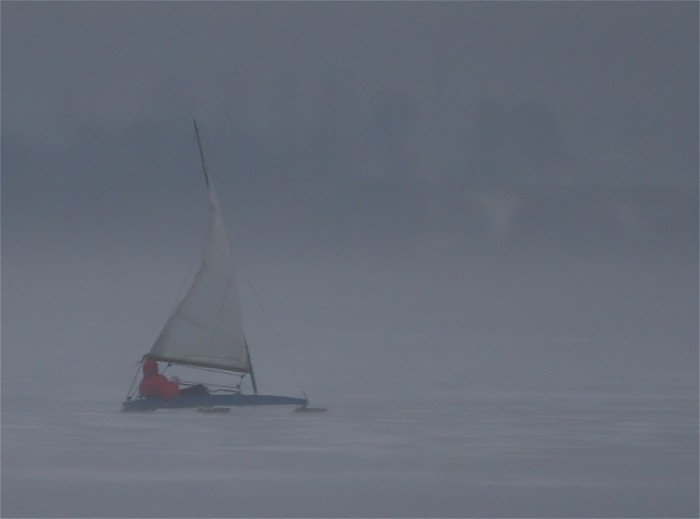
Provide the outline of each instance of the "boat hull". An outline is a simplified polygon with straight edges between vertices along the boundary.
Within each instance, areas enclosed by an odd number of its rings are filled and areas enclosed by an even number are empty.
[[[225,395],[194,395],[180,396],[173,398],[150,397],[127,400],[122,405],[123,411],[146,411],[159,409],[194,408],[216,406],[262,406],[273,405],[304,406],[308,405],[308,400],[304,398],[268,395],[227,394]]]

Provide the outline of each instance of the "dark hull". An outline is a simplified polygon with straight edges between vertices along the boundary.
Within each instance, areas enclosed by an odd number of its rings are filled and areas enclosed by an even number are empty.
[[[180,396],[171,399],[155,397],[139,398],[125,401],[122,405],[124,411],[145,411],[167,408],[194,408],[214,406],[247,406],[280,405],[305,406],[309,403],[305,398],[300,398],[268,395],[225,394],[227,395],[202,395]]]

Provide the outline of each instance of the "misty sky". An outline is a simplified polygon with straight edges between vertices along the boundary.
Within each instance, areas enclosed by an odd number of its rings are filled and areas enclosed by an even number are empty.
[[[398,181],[439,181],[454,177],[471,182],[652,185],[694,187],[696,183],[697,85],[697,5],[692,2],[335,3],[123,2],[2,3],[3,135],[8,145],[27,141],[43,148],[98,145],[99,136],[129,147],[130,157],[173,140],[162,133],[197,116],[215,146],[237,137],[285,157],[296,170],[319,165],[325,175],[386,178]],[[335,159],[334,170],[312,162]],[[410,163],[403,167],[390,161]]]
[[[2,168],[3,360],[31,362],[19,352],[39,347],[61,358],[84,353],[94,366],[102,359],[129,363],[145,351],[167,314],[198,247],[207,218],[191,119],[198,118],[212,175],[236,243],[238,259],[277,318],[317,327],[434,323],[434,329],[461,330],[536,332],[543,315],[555,315],[554,329],[564,333],[572,312],[587,315],[567,332],[644,336],[649,331],[679,340],[680,361],[696,358],[697,312],[698,3],[694,2],[328,2],[2,2]],[[592,261],[580,270],[570,260],[602,256],[624,257],[614,269]],[[527,313],[543,290],[550,295],[540,312]],[[489,252],[479,268],[471,270],[464,258]],[[576,290],[590,290],[587,297],[575,298]],[[515,250],[527,259],[510,260]]]

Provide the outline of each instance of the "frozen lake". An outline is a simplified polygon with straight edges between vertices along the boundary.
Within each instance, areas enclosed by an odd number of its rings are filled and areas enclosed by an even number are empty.
[[[2,517],[157,517],[310,516],[601,517],[698,516],[698,473],[697,398],[692,388],[668,387],[647,392],[599,389],[568,391],[464,391],[448,388],[427,393],[419,387],[396,396],[366,393],[317,399],[316,404],[329,406],[328,413],[294,413],[288,408],[234,408],[230,413],[211,415],[188,410],[121,413],[117,386],[112,400],[107,387],[88,400],[74,394],[41,398],[28,394],[21,398],[4,396],[2,422]]]

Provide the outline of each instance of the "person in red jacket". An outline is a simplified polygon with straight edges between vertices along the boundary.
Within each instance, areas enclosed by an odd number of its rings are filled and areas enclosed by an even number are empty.
[[[143,364],[143,378],[139,386],[140,394],[145,397],[155,397],[174,398],[181,395],[206,395],[210,394],[205,385],[198,384],[180,389],[178,381],[170,381],[163,375],[159,373],[158,365],[156,361],[149,358],[145,358]]]
[[[139,385],[139,390],[142,396],[151,397],[159,397],[172,398],[176,397],[180,394],[179,383],[168,380],[164,375],[159,373],[157,362],[152,359],[146,358],[143,363],[143,379]]]

